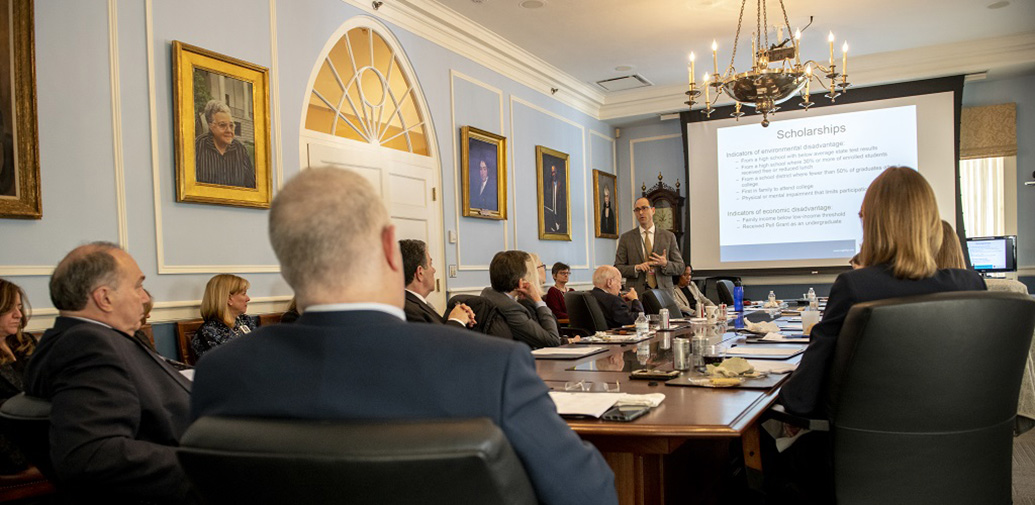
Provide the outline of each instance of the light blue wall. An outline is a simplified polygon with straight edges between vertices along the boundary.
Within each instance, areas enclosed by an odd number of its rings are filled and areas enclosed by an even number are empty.
[[[1031,92],[1035,87],[1035,74],[1007,79],[966,83],[964,89],[963,106],[981,106],[1014,102],[1017,107],[1017,185],[1018,267],[1023,268],[1035,268],[1035,220],[1031,219],[1035,214],[1035,187],[1024,186],[1024,182],[1034,180],[1032,173],[1035,168],[1035,146],[1032,141],[1035,137],[1035,99]]]
[[[663,183],[674,187],[678,180],[680,184],[680,195],[687,197],[687,181],[683,151],[683,141],[678,120],[668,120],[640,126],[622,128],[617,144],[619,198],[621,222],[621,231],[627,231],[636,225],[632,210],[632,204],[642,193],[643,184],[649,189],[657,184],[659,171],[663,177]],[[683,250],[684,258],[689,252]],[[688,199],[685,208],[690,208]]]
[[[269,1],[154,0],[150,40],[144,2],[117,2],[117,30],[112,31],[106,0],[83,0],[74,2],[36,2],[36,56],[43,218],[37,221],[0,220],[0,233],[6,246],[0,253],[0,272],[9,267],[52,266],[73,246],[92,240],[119,241],[116,158],[123,158],[127,247],[147,276],[146,285],[161,306],[199,300],[211,270],[276,264],[266,237],[266,210],[176,202],[171,44],[174,39],[271,68],[271,84],[280,100],[271,107],[273,181],[281,171],[285,180],[299,171],[301,127],[309,80],[321,51],[344,22],[365,12],[339,0],[279,0],[272,15]],[[593,220],[585,209],[592,204],[592,168],[615,172],[613,133],[608,125],[393,24],[387,24],[412,66],[430,112],[441,169],[444,229],[459,232],[460,244],[445,244],[445,263],[465,265],[487,265],[493,253],[508,246],[539,252],[547,262],[561,260],[588,268],[574,270],[573,282],[589,282],[590,268],[601,254],[609,264],[615,240],[593,238]],[[454,176],[459,164],[459,128],[470,124],[508,137],[511,194],[509,220],[500,223],[458,217]],[[534,153],[537,143],[570,154],[572,242],[538,240]],[[277,273],[243,272],[253,298],[290,296],[290,290]],[[25,288],[38,314],[54,314],[47,293],[47,275],[4,275]],[[449,289],[487,286],[486,269],[462,270],[457,278],[445,280]],[[170,324],[157,324],[155,330],[158,348],[166,355],[175,355]],[[118,96],[113,104],[109,43],[112,33],[117,37]],[[155,118],[151,117],[147,49],[153,48]],[[188,273],[158,274],[160,252],[167,267],[185,269]],[[113,133],[114,110],[120,110],[121,135]],[[155,187],[157,183],[159,218],[156,225]],[[157,159],[157,181],[153,175],[152,158]],[[152,153],[152,134],[157,138],[157,149]]]

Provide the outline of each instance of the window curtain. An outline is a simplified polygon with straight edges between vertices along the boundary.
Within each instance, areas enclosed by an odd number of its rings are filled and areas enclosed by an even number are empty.
[[[960,160],[960,180],[965,229],[969,237],[1003,235],[1005,231],[1004,158],[998,157]]]
[[[1017,154],[1016,125],[1016,103],[1011,103],[978,107],[966,107],[962,109],[961,116],[960,143],[960,160],[966,160],[984,158],[1012,156]]]

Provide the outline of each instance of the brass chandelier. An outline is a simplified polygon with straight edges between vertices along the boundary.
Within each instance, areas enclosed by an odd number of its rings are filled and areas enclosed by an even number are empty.
[[[713,40],[712,49],[714,73],[703,73],[703,83],[699,86],[695,80],[695,55],[691,51],[688,65],[689,77],[688,106],[692,109],[704,89],[704,107],[702,111],[709,119],[714,111],[713,106],[723,92],[735,101],[735,112],[730,115],[738,119],[745,114],[741,110],[742,105],[747,105],[763,115],[762,127],[769,126],[769,115],[781,109],[778,105],[789,99],[796,93],[800,93],[804,100],[799,105],[806,110],[814,104],[810,100],[811,83],[814,78],[827,93],[823,95],[833,102],[851,86],[847,79],[847,41],[842,47],[842,64],[839,72],[834,59],[834,36],[832,32],[828,36],[830,58],[826,67],[812,60],[801,62],[799,53],[802,30],[796,30],[792,36],[783,0],[779,0],[784,25],[775,29],[776,42],[770,45],[766,0],[756,0],[757,29],[752,36],[752,65],[751,70],[738,74],[734,66],[746,1],[742,0],[733,50],[729,65],[721,75],[717,62],[717,43]],[[788,36],[784,38],[784,27]]]

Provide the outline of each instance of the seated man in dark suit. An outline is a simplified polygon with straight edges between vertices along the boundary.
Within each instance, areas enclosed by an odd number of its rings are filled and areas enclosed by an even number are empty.
[[[631,288],[627,293],[621,295],[621,273],[616,267],[605,265],[597,268],[594,273],[593,278],[594,289],[590,292],[599,302],[609,328],[615,328],[634,323],[639,313],[644,311],[635,289]]]
[[[498,252],[490,262],[490,287],[484,288],[480,295],[494,304],[506,320],[514,339],[525,343],[534,349],[562,345],[562,341],[555,316],[543,300],[538,286],[531,283],[528,278],[537,278],[536,267],[533,263],[529,254],[523,251],[514,250]],[[524,300],[528,305],[519,303]]]
[[[435,289],[435,270],[425,242],[418,240],[407,239],[398,241],[402,257],[405,287],[405,305],[404,309],[407,321],[442,324],[450,324],[462,328],[472,326],[476,323],[473,310],[465,304],[457,304],[446,318],[438,314],[425,298]]]
[[[285,185],[273,201],[269,217],[270,238],[285,280],[293,288],[302,313],[296,324],[263,326],[246,338],[234,340],[208,353],[196,370],[191,416],[270,417],[305,420],[388,420],[487,417],[500,427],[524,465],[540,502],[556,504],[616,504],[617,500],[612,471],[593,447],[581,441],[557,414],[546,385],[536,375],[533,359],[524,345],[442,325],[417,325],[405,323],[403,291],[389,288],[403,284],[403,262],[388,213],[370,183],[354,172],[335,168],[306,169]],[[341,237],[332,236],[325,230],[335,230]]]
[[[131,256],[114,244],[99,242],[77,247],[58,264],[50,280],[50,298],[60,314],[53,327],[44,334],[25,372],[26,394],[51,401],[50,454],[62,488],[72,493],[80,503],[193,503],[188,481],[176,461],[175,450],[178,440],[188,425],[190,381],[131,335],[141,326],[144,303],[149,299],[142,286],[144,275]]]

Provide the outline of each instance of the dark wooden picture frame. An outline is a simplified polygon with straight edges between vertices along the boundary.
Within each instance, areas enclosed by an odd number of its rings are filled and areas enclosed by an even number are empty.
[[[30,0],[6,0],[0,4],[3,13],[0,17],[0,54],[0,144],[3,152],[0,156],[0,218],[42,219],[41,184],[38,145],[38,125],[34,47],[34,2]]]
[[[539,236],[540,240],[558,240],[571,241],[571,223],[569,155],[543,146],[536,146],[538,222]]]
[[[594,205],[595,238],[619,238],[618,231],[620,227],[620,222],[616,195],[617,189],[617,176],[595,169],[593,171]]]
[[[496,134],[470,126],[463,126],[461,130],[461,171],[463,216],[497,220],[503,220],[507,217],[506,138]]]
[[[272,168],[270,150],[269,71],[264,67],[177,41],[173,41],[174,128],[176,159],[177,201],[207,203],[233,206],[269,208],[272,196]],[[206,115],[206,109],[217,111]]]

